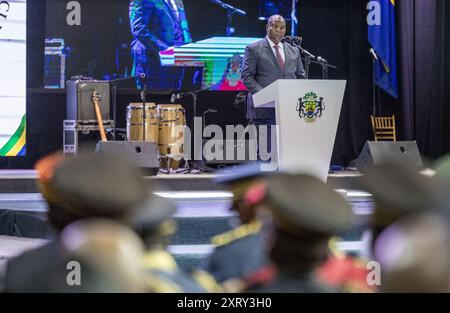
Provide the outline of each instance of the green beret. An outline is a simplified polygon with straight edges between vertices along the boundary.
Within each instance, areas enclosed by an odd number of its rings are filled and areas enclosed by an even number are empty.
[[[85,154],[65,161],[55,172],[52,184],[54,190],[61,202],[61,206],[73,214],[78,216],[87,217],[95,216],[99,217],[118,216],[127,215],[132,209],[146,201],[151,193],[150,184],[144,180],[141,172],[126,159],[118,155],[92,154]]]

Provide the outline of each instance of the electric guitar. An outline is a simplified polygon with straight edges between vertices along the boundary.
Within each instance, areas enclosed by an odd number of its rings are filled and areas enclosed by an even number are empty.
[[[105,129],[104,128],[103,121],[100,109],[100,104],[101,98],[100,94],[96,91],[93,92],[92,100],[94,104],[95,111],[100,131],[100,134],[102,142],[106,142],[108,141],[106,135]]]

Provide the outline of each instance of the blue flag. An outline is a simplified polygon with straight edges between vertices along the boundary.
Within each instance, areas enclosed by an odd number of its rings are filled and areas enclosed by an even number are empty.
[[[368,36],[369,42],[379,58],[375,63],[374,70],[374,83],[384,90],[393,97],[398,99],[398,87],[397,64],[396,34],[395,19],[395,0],[372,0],[373,7],[377,10],[374,14],[379,14],[379,16],[374,23],[369,23],[368,32]]]

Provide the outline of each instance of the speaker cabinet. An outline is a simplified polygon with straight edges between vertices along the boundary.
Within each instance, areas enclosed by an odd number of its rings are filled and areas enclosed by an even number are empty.
[[[416,141],[392,142],[377,142],[367,141],[356,162],[357,169],[362,172],[369,167],[380,164],[387,161],[391,161],[403,164],[410,167],[419,169],[423,168],[423,163]]]
[[[152,142],[135,142],[115,141],[103,142],[99,141],[97,145],[96,150],[97,153],[112,153],[119,154],[126,157],[133,162],[136,166],[144,171],[146,175],[151,176],[157,175],[159,168],[159,159],[158,148],[156,144]]]

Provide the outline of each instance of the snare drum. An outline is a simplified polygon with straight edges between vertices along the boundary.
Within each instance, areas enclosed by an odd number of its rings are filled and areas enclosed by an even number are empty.
[[[184,134],[186,123],[185,111],[181,104],[164,104],[158,105],[157,109],[159,118],[159,125],[158,146],[161,158],[161,162],[160,166],[163,168],[174,169],[179,169],[180,161],[183,157],[184,138]]]
[[[131,103],[127,108],[127,141],[143,141],[143,107],[142,103]],[[145,141],[153,142],[158,143],[158,114],[157,107],[155,103],[147,103],[145,111],[146,118],[145,129]]]

